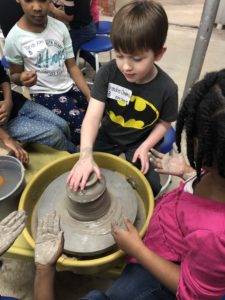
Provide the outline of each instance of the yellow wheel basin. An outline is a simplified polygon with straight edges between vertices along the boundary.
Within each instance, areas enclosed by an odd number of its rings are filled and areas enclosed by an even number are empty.
[[[23,231],[23,235],[28,244],[34,249],[34,240],[32,234],[32,227],[37,204],[41,196],[50,183],[60,175],[70,170],[79,158],[79,153],[64,157],[63,157],[47,165],[35,174],[26,187],[20,199],[19,208],[26,211],[28,215],[27,224],[25,230]],[[135,189],[144,211],[144,220],[139,229],[141,237],[143,236],[147,228],[154,206],[154,200],[152,192],[148,182],[143,174],[135,167],[124,159],[110,154],[99,152],[94,152],[94,158],[99,167],[107,169],[121,174],[131,182],[131,184],[135,185]],[[100,256],[91,258],[84,258],[72,257],[63,255],[58,261],[58,265],[59,269],[68,269],[80,274],[90,274],[104,270],[117,264],[123,259],[124,253],[120,250],[115,250],[114,252],[108,253],[104,253]]]

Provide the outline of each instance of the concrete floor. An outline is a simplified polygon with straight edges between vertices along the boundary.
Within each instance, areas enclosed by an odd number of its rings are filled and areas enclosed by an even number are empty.
[[[179,96],[182,97],[184,87],[194,45],[201,16],[204,0],[159,0],[164,7],[168,15],[170,25],[167,42],[167,51],[165,55],[162,59],[159,64],[177,83],[179,87]],[[0,270],[0,294],[5,295],[12,296],[28,300],[32,299],[33,276],[34,272],[33,263],[28,261],[13,260],[5,259]],[[57,277],[57,292],[60,299],[79,299],[80,296],[85,294],[89,290],[94,288],[105,289],[111,284],[111,281],[106,279],[99,279],[95,276],[88,276],[76,275],[70,272],[61,272]],[[214,70],[218,70],[224,67],[225,41],[225,30],[218,30],[215,28],[213,32],[203,66],[201,76],[210,71]],[[117,0],[116,10],[129,1],[123,0]],[[177,180],[173,180],[173,184],[169,187],[171,188],[177,184]],[[101,58],[103,61],[109,58],[104,54]],[[102,19],[108,19],[103,16]]]

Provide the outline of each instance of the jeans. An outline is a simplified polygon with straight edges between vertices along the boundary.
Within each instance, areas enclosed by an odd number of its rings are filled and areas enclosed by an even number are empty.
[[[146,270],[142,266],[138,264],[128,264],[125,268],[120,277],[115,281],[110,289],[104,293],[99,291],[92,291],[85,296],[79,300],[176,300],[176,296],[173,294],[166,288]]]
[[[80,45],[92,39],[96,36],[97,29],[95,24],[92,21],[90,24],[86,26],[79,29],[72,29],[70,30],[70,34],[72,42],[74,54],[76,57],[77,52],[80,47]],[[95,70],[95,59],[93,55],[89,52],[85,51],[81,51],[80,53],[80,57],[81,57],[91,65],[94,70]]]
[[[48,145],[59,150],[64,150],[72,153],[76,152],[76,147],[70,140],[70,130],[66,121],[61,118],[46,108],[29,100],[28,99],[20,109],[17,116],[10,120],[6,126],[4,127],[13,138],[22,142],[35,142]]]
[[[117,145],[110,143],[108,136],[105,135],[100,128],[94,147],[94,151],[106,152],[107,153],[113,154],[118,156],[122,153],[124,153],[127,161],[131,162],[131,163],[139,169],[141,168],[141,164],[139,160],[136,163],[132,163],[132,159],[134,154],[136,150],[140,145],[140,143],[138,143],[132,146],[123,146]],[[161,186],[160,181],[160,177],[158,173],[154,171],[154,168],[152,164],[150,164],[149,169],[145,176],[149,183],[152,189],[154,196],[155,196],[160,192]]]

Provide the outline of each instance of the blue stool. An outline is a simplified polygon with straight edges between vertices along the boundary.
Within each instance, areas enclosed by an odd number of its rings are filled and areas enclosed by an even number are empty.
[[[109,35],[110,33],[112,22],[108,21],[99,21],[97,30],[97,34],[100,35]]]
[[[175,131],[173,127],[171,126],[168,131],[164,137],[164,139],[160,146],[160,147],[159,151],[163,153],[164,154],[169,153],[169,155],[172,149],[173,145],[173,144],[175,141]],[[160,191],[161,194],[169,185],[171,183],[172,177],[171,175],[168,175],[168,177],[166,181],[162,187]]]
[[[4,55],[1,59],[1,63],[2,65],[5,69],[9,69],[9,64]]]
[[[112,58],[112,54],[111,52],[112,48],[112,44],[110,39],[111,38],[105,35],[96,35],[96,37],[85,43],[80,46],[80,48],[77,53],[76,62],[78,66],[79,64],[80,49],[81,50],[82,50],[90,52],[94,54],[95,57],[96,73],[99,69],[99,59],[98,54],[102,52],[106,52],[109,51],[110,53],[110,61]]]

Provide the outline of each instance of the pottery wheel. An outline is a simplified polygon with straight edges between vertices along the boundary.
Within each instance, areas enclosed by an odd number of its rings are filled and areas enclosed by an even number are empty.
[[[138,201],[136,193],[124,177],[118,173],[105,169],[101,169],[102,176],[104,175],[106,182],[106,188],[110,198],[110,205],[105,215],[93,221],[80,221],[71,216],[68,212],[67,205],[66,180],[69,172],[64,173],[51,182],[45,190],[39,200],[37,210],[37,218],[39,219],[46,215],[50,211],[55,210],[60,217],[60,224],[63,231],[65,240],[64,251],[70,254],[86,256],[96,255],[110,250],[115,244],[115,242],[111,234],[111,225],[112,221],[116,221],[119,224],[123,224],[123,217],[126,216],[134,223],[137,213],[138,205]]]

